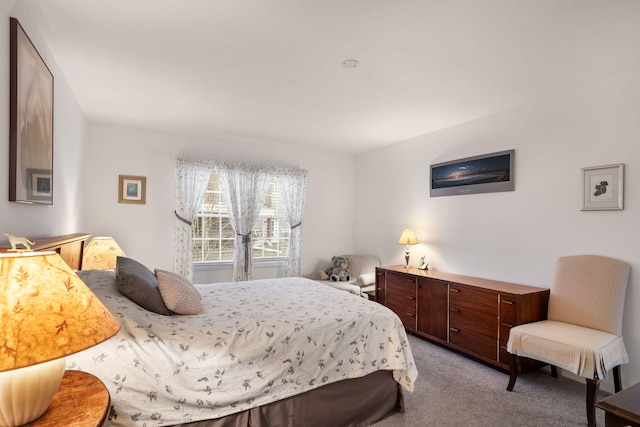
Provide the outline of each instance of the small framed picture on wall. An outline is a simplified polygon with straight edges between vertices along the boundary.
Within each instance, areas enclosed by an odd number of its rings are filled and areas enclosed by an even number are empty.
[[[137,204],[146,204],[146,177],[140,176],[119,175],[118,194],[118,203]]]
[[[623,210],[624,186],[624,164],[614,164],[610,165],[582,168],[582,185],[581,210]]]

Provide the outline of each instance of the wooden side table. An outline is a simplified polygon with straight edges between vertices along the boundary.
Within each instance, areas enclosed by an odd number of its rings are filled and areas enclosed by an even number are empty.
[[[368,299],[373,301],[377,301],[376,298],[376,294],[375,290],[370,290],[372,291],[367,291],[363,292],[368,296]]]
[[[635,427],[640,427],[640,383],[630,387],[612,395],[596,403],[596,407],[605,411],[605,427],[622,427],[626,426]]]
[[[67,370],[64,375],[59,388],[55,395],[49,407],[41,417],[25,426],[40,427],[102,427],[107,425],[110,406],[110,399],[109,392],[101,381],[91,374],[79,371]]]

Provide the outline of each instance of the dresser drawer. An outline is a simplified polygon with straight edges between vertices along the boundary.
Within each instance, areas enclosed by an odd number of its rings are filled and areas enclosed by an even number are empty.
[[[470,308],[492,315],[498,316],[498,297],[497,293],[479,290],[462,285],[454,284],[450,284],[449,291],[450,305],[454,307],[463,308]]]
[[[497,361],[498,356],[497,351],[498,343],[496,339],[469,329],[459,329],[452,326],[449,333],[449,342],[454,345],[464,348],[467,352],[476,354]]]
[[[468,330],[497,339],[498,337],[498,318],[489,314],[466,308],[450,307],[450,326],[456,329],[463,330]]]
[[[416,278],[414,277],[391,273],[387,273],[386,282],[386,288],[387,292],[401,292],[413,294],[415,295],[416,291]]]
[[[509,337],[510,329],[515,325],[513,325],[509,323],[501,322],[500,325],[500,340],[505,346],[507,342]]]
[[[405,310],[408,310],[415,314],[416,312],[416,296],[415,292],[411,293],[395,290],[387,290],[386,295],[386,304],[390,306],[392,305],[394,306],[401,307]]]
[[[414,329],[416,328],[416,318],[417,320],[415,304],[411,307],[391,304],[387,304],[387,307],[397,314],[404,326]]]
[[[501,295],[500,300],[500,316],[503,322],[508,323],[506,324],[516,325],[517,319],[517,303],[515,298]]]

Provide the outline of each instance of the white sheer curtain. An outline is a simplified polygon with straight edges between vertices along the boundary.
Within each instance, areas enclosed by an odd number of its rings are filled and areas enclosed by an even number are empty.
[[[286,276],[302,276],[303,271],[302,264],[302,220],[307,188],[306,183],[306,177],[307,171],[300,169],[289,169],[285,170],[278,170],[276,173],[280,193],[291,229],[286,272]]]
[[[203,201],[211,174],[214,169],[214,163],[205,161],[177,159],[175,180],[176,184],[175,195],[176,207],[175,212],[176,220],[174,232],[175,236],[174,271],[187,277],[191,280],[193,276],[192,233],[191,225]]]
[[[252,280],[252,248],[251,239],[252,229],[261,211],[272,176],[272,169],[241,164],[218,163],[217,168],[222,196],[227,207],[230,223],[236,233],[234,248],[234,264],[233,281]]]

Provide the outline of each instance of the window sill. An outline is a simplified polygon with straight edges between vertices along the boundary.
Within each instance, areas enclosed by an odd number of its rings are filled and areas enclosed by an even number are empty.
[[[194,262],[193,264],[195,272],[196,271],[227,270],[233,268],[233,262],[229,261],[223,261],[219,262]],[[278,267],[286,265],[286,260],[274,259],[266,259],[262,260],[253,260],[253,268],[263,268]]]

